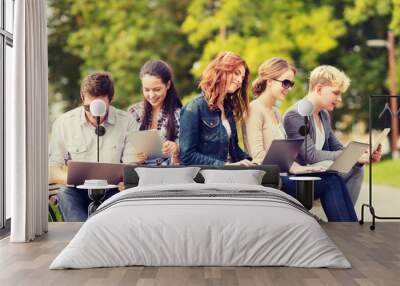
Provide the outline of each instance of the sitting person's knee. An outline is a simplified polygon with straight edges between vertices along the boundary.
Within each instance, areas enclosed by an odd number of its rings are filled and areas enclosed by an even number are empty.
[[[57,198],[59,202],[66,199],[71,196],[72,196],[74,191],[77,191],[73,189],[68,187],[61,187],[57,194]]]

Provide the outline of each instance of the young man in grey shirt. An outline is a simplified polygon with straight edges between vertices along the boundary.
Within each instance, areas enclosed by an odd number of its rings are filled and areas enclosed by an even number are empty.
[[[97,135],[95,134],[96,124],[96,119],[90,112],[90,103],[95,99],[102,99],[106,105],[107,109],[106,115],[100,118],[100,123],[105,129],[104,135],[100,136],[99,145],[100,162],[115,163],[129,163],[133,161],[134,154],[132,148],[127,147],[127,133],[134,130],[134,121],[132,116],[128,113],[111,106],[114,94],[114,87],[112,78],[110,73],[105,72],[96,72],[89,75],[82,81],[80,94],[82,101],[82,105],[60,116],[54,123],[52,127],[51,140],[49,148],[49,183],[66,184],[67,177],[66,166],[66,161],[71,160],[97,162]],[[59,207],[65,221],[86,221],[88,214],[88,207],[90,200],[87,195],[87,191],[69,187],[63,187],[58,194]],[[116,188],[107,191],[106,199],[119,191]]]
[[[334,160],[342,153],[343,146],[336,137],[331,127],[329,112],[334,110],[342,101],[342,95],[348,88],[350,84],[350,80],[345,73],[332,66],[326,65],[315,68],[311,73],[309,83],[309,91],[305,98],[309,100],[313,105],[313,112],[309,119],[309,129],[307,137],[307,162],[305,162],[305,148],[304,143],[301,149],[297,160],[301,164],[311,164],[327,160]],[[369,161],[369,154],[365,153],[359,160],[349,173],[341,174],[350,194],[353,204],[355,204],[359,195],[364,174],[363,165]],[[284,127],[289,139],[302,139],[305,137],[298,132],[304,124],[304,118],[298,112],[298,101],[287,111],[284,117]],[[381,146],[372,154],[372,160],[375,162],[380,160],[381,156]]]

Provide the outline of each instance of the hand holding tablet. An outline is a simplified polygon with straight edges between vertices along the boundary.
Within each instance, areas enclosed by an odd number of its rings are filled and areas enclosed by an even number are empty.
[[[164,155],[171,156],[177,156],[179,153],[179,148],[178,144],[172,141],[165,141],[162,145],[162,152]]]
[[[379,135],[376,139],[377,140],[373,140],[374,144],[372,146],[372,162],[375,162],[380,161],[382,154],[382,144],[387,137],[391,129],[392,128],[385,128]],[[359,158],[358,163],[364,164],[368,164],[369,162],[369,150],[368,150]]]
[[[148,158],[148,157],[147,153],[143,152],[140,152],[135,154],[136,158],[135,163],[143,164]]]
[[[158,131],[155,129],[149,129],[151,130],[136,131],[129,133],[127,137],[129,142],[133,147],[138,156],[140,154],[140,158],[146,160],[146,159],[161,158],[169,157],[162,152],[163,143]]]
[[[372,147],[372,152],[374,153],[379,148],[379,144],[380,146],[386,138],[389,133],[391,129],[392,128],[385,128],[380,134],[375,141]]]

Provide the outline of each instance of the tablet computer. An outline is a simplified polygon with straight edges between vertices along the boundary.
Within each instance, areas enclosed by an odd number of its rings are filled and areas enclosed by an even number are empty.
[[[353,141],[351,141],[345,148],[341,154],[336,159],[333,163],[334,164],[330,165],[327,171],[334,171],[342,173],[348,173],[353,167],[364,153],[368,150],[369,145],[370,144]]]
[[[158,158],[164,158],[169,157],[162,153],[162,148],[163,142],[159,134],[159,131],[155,129],[149,129],[151,130],[134,131],[129,133],[127,137],[128,141],[131,145],[136,153],[143,152],[147,154],[149,159]]]
[[[382,144],[384,140],[385,140],[391,129],[392,128],[385,128],[379,135],[376,139],[377,140],[373,140],[372,152],[376,151],[380,143],[381,144]]]
[[[271,145],[262,163],[264,165],[278,165],[280,169],[280,172],[288,172],[293,163],[297,156],[300,150],[300,148],[304,141],[303,139],[280,139],[278,140],[273,140]]]

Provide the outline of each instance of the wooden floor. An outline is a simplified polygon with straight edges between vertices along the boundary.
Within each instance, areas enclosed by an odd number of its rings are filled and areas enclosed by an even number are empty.
[[[251,286],[274,285],[400,285],[400,222],[378,222],[376,230],[370,231],[368,226],[349,223],[324,223],[323,227],[349,260],[354,268],[348,270],[328,269],[311,269],[280,267],[132,267],[77,270],[48,270],[49,264],[68,242],[80,227],[79,223],[66,223],[50,224],[48,234],[28,244],[10,244],[7,238],[0,241],[0,286],[35,285],[73,286],[78,285],[135,285],[139,286],[162,285],[172,286],[185,285],[247,285]]]

